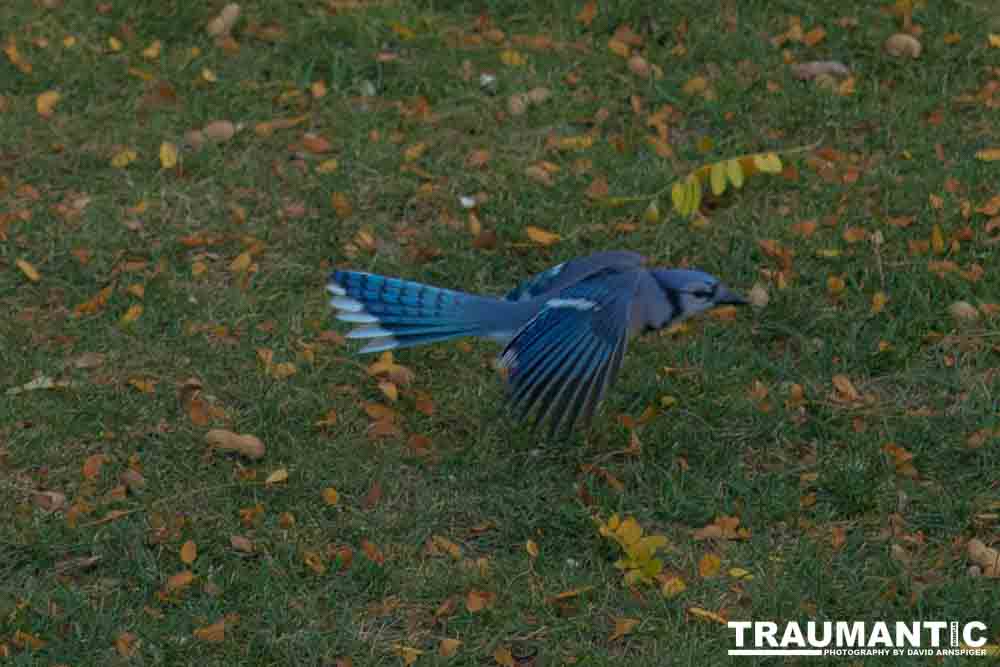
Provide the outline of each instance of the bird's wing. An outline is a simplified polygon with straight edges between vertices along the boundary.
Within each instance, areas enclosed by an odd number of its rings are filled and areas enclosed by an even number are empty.
[[[504,298],[509,301],[525,301],[548,295],[555,295],[560,291],[596,273],[607,270],[624,271],[641,267],[645,262],[645,258],[637,253],[626,251],[606,251],[570,260],[533,276],[509,292]]]
[[[620,368],[627,344],[633,300],[640,280],[645,271],[633,269],[623,271],[607,268],[559,291],[546,301],[539,313],[516,334],[500,356],[500,367],[506,370],[510,403],[523,416],[536,409],[535,422],[549,421],[550,435],[563,428],[570,429],[579,417],[588,422]]]

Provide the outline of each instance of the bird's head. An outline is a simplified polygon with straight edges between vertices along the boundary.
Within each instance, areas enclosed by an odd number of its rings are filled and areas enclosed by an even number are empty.
[[[749,302],[723,284],[718,278],[702,271],[689,269],[658,269],[651,272],[680,317],[676,319],[686,318],[717,306],[728,304],[737,305],[745,305]]]

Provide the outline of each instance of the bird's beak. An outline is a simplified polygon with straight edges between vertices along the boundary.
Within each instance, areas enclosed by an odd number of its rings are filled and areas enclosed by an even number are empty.
[[[748,305],[750,301],[723,285],[719,285],[715,298],[715,303],[718,305],[728,304],[735,305]]]

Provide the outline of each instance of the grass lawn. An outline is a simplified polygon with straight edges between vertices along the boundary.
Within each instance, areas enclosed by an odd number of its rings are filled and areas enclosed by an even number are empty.
[[[0,427],[0,652],[11,665],[708,665],[738,663],[726,620],[983,621],[993,644],[1000,643],[1000,589],[969,556],[968,541],[1000,542],[1000,271],[1000,166],[984,151],[1000,147],[999,14],[991,2],[929,1],[912,16],[920,57],[888,56],[882,46],[905,22],[878,3],[740,2],[602,3],[591,17],[583,2],[246,2],[227,39],[206,33],[222,3],[7,0],[0,9]],[[494,295],[565,259],[604,249],[640,250],[658,265],[697,266],[768,305],[712,316],[632,341],[621,376],[590,429],[553,443],[507,417],[489,342],[464,341],[401,351],[374,369],[331,316],[323,283],[333,268],[358,268]],[[805,147],[782,156],[782,174],[752,174],[742,189],[708,200],[692,220],[673,211],[669,186],[699,167],[735,156]],[[667,539],[654,581],[627,585],[615,563],[621,552],[597,527],[616,513]],[[267,451],[255,459],[206,444],[210,428],[257,436]],[[799,81],[792,63],[842,61],[850,75]],[[658,194],[659,216],[645,214],[647,202],[615,199]],[[792,658],[787,664],[845,664],[845,659]]]

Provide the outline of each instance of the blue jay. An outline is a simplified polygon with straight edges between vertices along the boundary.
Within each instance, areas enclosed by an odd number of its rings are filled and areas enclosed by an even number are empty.
[[[532,277],[502,298],[475,295],[359,271],[334,271],[326,284],[339,320],[360,325],[346,337],[369,340],[360,353],[378,352],[469,336],[487,337],[506,344],[497,363],[506,377],[510,405],[522,418],[534,410],[536,424],[548,420],[551,436],[562,428],[571,429],[578,420],[587,424],[620,368],[629,336],[673,324],[718,305],[748,303],[713,276],[697,270],[646,268],[643,255],[626,251],[609,251],[567,261]]]

